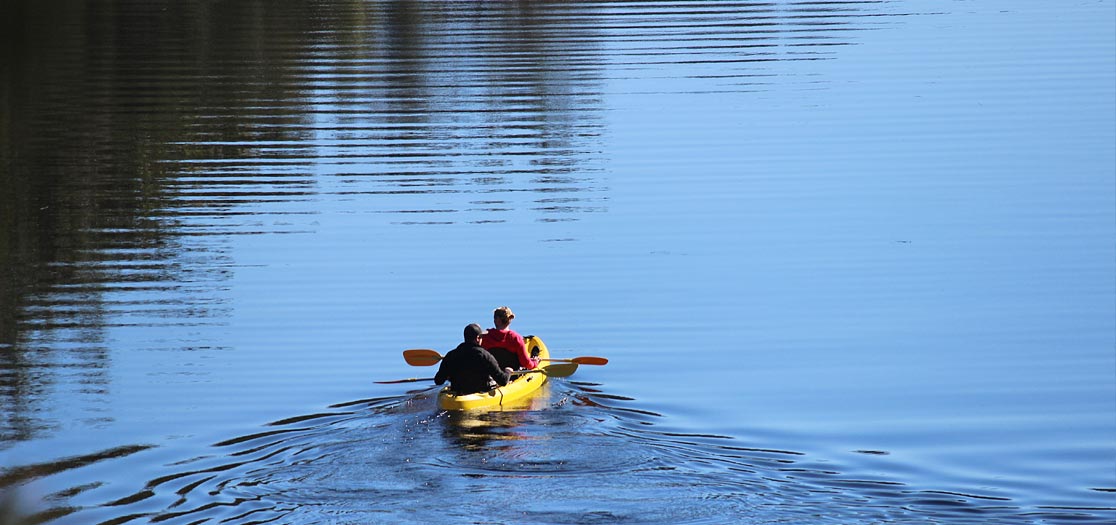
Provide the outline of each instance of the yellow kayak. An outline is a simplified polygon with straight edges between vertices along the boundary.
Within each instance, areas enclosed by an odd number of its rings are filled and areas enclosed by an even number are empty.
[[[537,372],[513,376],[507,385],[484,392],[464,395],[455,395],[448,386],[443,388],[438,395],[438,405],[441,409],[450,410],[461,410],[503,407],[515,405],[541,388],[548,379],[547,373]],[[526,336],[525,341],[528,353],[537,359],[549,359],[550,355],[548,349],[541,339],[535,336]]]

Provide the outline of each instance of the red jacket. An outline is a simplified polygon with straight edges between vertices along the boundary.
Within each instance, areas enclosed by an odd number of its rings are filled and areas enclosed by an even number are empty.
[[[523,337],[511,329],[501,330],[493,328],[489,328],[486,334],[482,336],[481,346],[489,350],[496,348],[502,348],[509,351],[518,357],[520,368],[533,369],[538,366],[538,362],[529,356]]]

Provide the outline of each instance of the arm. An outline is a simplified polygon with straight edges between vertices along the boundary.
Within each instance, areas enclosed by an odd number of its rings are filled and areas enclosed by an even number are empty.
[[[511,350],[517,355],[520,366],[527,369],[535,369],[538,365],[538,361],[532,359],[527,350],[525,342],[522,336],[515,332],[514,337],[513,347]]]
[[[506,371],[501,368],[495,358],[487,352],[482,352],[487,363],[488,372],[489,376],[501,386],[505,385],[509,382],[510,376]]]
[[[450,368],[447,364],[449,360],[447,355],[447,358],[444,358],[440,364],[438,371],[435,376],[434,380],[435,384],[440,385],[444,384],[447,379],[448,379],[449,375],[448,373]]]

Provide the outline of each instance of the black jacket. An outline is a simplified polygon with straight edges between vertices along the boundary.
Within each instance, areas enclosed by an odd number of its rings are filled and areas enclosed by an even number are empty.
[[[441,385],[448,379],[453,390],[459,394],[468,394],[490,390],[489,383],[490,378],[502,386],[508,384],[509,376],[498,364],[496,360],[488,351],[470,342],[464,342],[444,357],[435,378],[435,383]]]

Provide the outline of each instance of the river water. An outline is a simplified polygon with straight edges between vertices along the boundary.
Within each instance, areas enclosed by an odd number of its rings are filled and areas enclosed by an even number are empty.
[[[641,523],[949,524],[1113,523],[1116,512],[1116,3],[987,0],[730,2],[89,1],[3,2],[0,141],[0,487],[10,494],[6,512],[30,523],[86,524]],[[602,355],[611,361],[550,382],[528,410],[456,414],[437,411],[430,382],[383,385],[374,381],[434,375],[405,365],[403,348],[453,349],[466,323],[486,323],[499,304],[516,310],[515,330],[541,336],[556,356]]]

